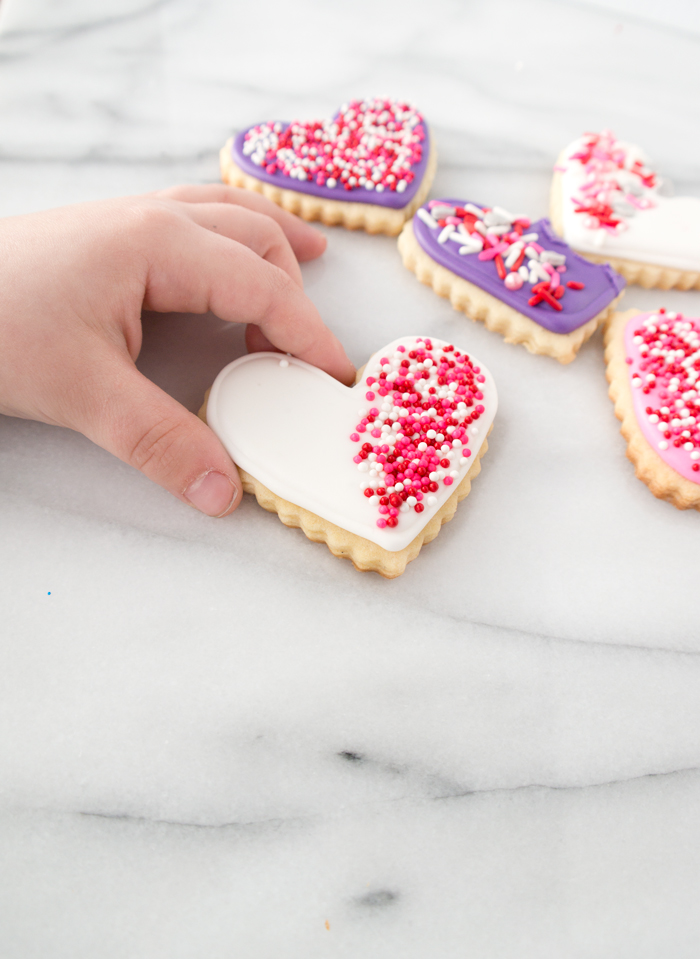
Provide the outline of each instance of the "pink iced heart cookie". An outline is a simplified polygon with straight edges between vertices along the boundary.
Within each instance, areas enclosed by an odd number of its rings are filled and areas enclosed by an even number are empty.
[[[638,146],[618,141],[608,130],[600,133],[586,134],[563,150],[555,168],[551,196],[551,218],[554,228],[573,248],[595,262],[607,262],[630,282],[647,287],[691,289],[700,287],[700,197],[667,197],[660,192],[661,180],[647,165],[646,157]]]
[[[227,183],[262,193],[286,209],[307,219],[395,235],[427,195],[436,168],[436,157],[424,118],[410,104],[385,98],[371,98],[344,104],[332,118],[308,122],[267,121],[243,131],[227,142],[221,152],[222,179]]]
[[[606,329],[606,349],[607,375],[617,417],[622,421],[621,431],[628,441],[627,455],[636,466],[637,476],[647,484],[655,496],[667,500],[680,509],[693,508],[700,509],[700,320],[662,309],[654,313],[642,313],[636,310],[615,314]]]
[[[390,578],[397,576],[454,513],[458,501],[468,494],[472,478],[478,473],[498,402],[492,376],[475,358],[445,342],[427,337],[402,337],[372,356],[355,386],[349,389],[318,369],[298,359],[274,353],[253,353],[230,364],[217,376],[206,402],[206,419],[242,471],[245,491],[254,492],[262,506],[278,513],[284,524],[301,527],[309,538],[326,542],[335,554],[350,557],[359,569],[373,569]]]

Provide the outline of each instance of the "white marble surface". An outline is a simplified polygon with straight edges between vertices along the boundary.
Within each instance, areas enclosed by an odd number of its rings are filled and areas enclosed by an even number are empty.
[[[248,501],[225,522],[199,516],[76,433],[0,416],[0,955],[5,959],[196,959],[200,957],[416,959],[643,959],[696,957],[700,935],[700,517],[658,502],[634,476],[606,391],[600,337],[590,341],[570,368],[530,355],[456,313],[402,268],[393,240],[332,229],[324,259],[303,267],[307,290],[357,363],[401,332],[426,332],[462,343],[487,363],[499,385],[500,411],[482,474],[454,520],[396,582],[361,574]],[[313,116],[356,94],[387,92],[414,99],[432,123],[442,160],[433,194],[461,194],[539,215],[546,212],[549,170],[560,147],[584,130],[606,126],[643,145],[680,191],[700,194],[700,132],[697,124],[700,24],[696,3],[449,2],[352,4],[163,0],[2,0],[0,7],[0,214],[217,177],[216,150],[231,130],[267,116]],[[140,368],[194,410],[218,369],[243,351],[241,331],[211,317],[150,316]],[[630,289],[626,305],[700,313],[700,294]]]

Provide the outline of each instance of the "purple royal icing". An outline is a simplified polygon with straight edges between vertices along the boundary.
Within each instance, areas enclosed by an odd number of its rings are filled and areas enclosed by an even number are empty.
[[[242,151],[245,136],[249,128],[236,135],[231,146],[232,159],[244,172],[262,181],[282,188],[323,198],[349,202],[359,202],[396,209],[401,209],[409,204],[417,192],[423,180],[427,166],[430,152],[430,139],[426,123],[421,123],[424,134],[421,161],[411,168],[415,175],[413,180],[401,194],[387,189],[381,193],[358,186],[348,190],[339,185],[333,188],[319,185],[312,181],[301,181],[290,177],[278,170],[269,175],[264,168],[253,163]],[[284,130],[290,123],[283,122]],[[277,121],[264,121],[272,123]]]
[[[525,233],[539,233],[538,244],[544,248],[566,256],[566,272],[560,276],[564,285],[571,280],[584,283],[584,290],[567,289],[560,302],[563,311],[557,311],[544,301],[536,306],[529,306],[528,301],[533,294],[531,285],[526,281],[519,290],[510,291],[499,277],[493,260],[478,260],[478,254],[459,254],[459,243],[448,239],[443,245],[436,241],[441,229],[434,230],[415,215],[412,223],[417,242],[429,256],[441,265],[479,287],[551,332],[565,334],[577,329],[598,314],[616,297],[626,284],[624,279],[607,265],[593,264],[576,253],[553,232],[549,220],[544,218],[532,223]],[[463,207],[469,200],[443,199],[445,205]]]

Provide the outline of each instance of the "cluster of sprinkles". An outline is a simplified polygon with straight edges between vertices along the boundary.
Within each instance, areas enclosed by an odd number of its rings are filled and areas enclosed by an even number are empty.
[[[304,123],[296,121],[286,126],[280,122],[259,124],[246,132],[242,153],[269,174],[280,173],[300,181],[311,181],[320,186],[343,188],[348,191],[362,189],[379,193],[388,190],[403,193],[415,177],[414,168],[422,159],[422,145],[425,135],[422,116],[410,104],[385,98],[374,98],[343,104],[335,118]]]
[[[633,341],[640,354],[637,362],[629,355],[626,359],[627,364],[635,367],[631,372],[631,386],[649,396],[651,405],[644,407],[649,422],[656,427],[660,434],[658,449],[665,452],[671,446],[688,453],[694,473],[700,472],[700,359],[700,320],[687,319],[682,314],[661,310],[645,318],[634,330]]]
[[[427,338],[417,337],[414,348],[398,345],[391,355],[382,356],[374,368],[365,370],[368,407],[359,410],[360,420],[349,439],[362,445],[353,458],[359,472],[369,474],[360,484],[371,505],[378,507],[377,527],[397,527],[401,513],[420,512],[437,502],[439,488],[452,486],[471,455],[468,432],[478,434],[477,422],[486,409],[482,403],[485,377],[478,366],[451,344],[439,346]]]
[[[442,200],[433,200],[417,211],[417,216],[432,230],[438,232],[437,242],[442,244],[453,241],[459,245],[458,253],[464,255],[476,255],[480,261],[492,261],[498,275],[508,290],[517,291],[527,282],[532,288],[528,304],[533,307],[545,303],[559,312],[564,308],[559,301],[568,289],[581,290],[586,285],[576,281],[568,281],[565,286],[560,274],[566,273],[566,255],[542,248],[538,232],[526,232],[531,226],[530,218],[515,216],[500,207],[480,207],[467,202],[464,206],[453,206]]]
[[[643,164],[630,148],[618,142],[610,131],[605,130],[598,134],[592,133],[584,135],[582,148],[569,156],[569,160],[578,161],[584,168],[586,179],[573,197],[575,212],[582,215],[585,227],[593,230],[602,229],[613,235],[622,232],[628,227],[624,219],[634,216],[640,210],[647,210],[655,205],[652,192],[657,183],[656,175]],[[558,167],[554,168],[563,172],[566,168]]]

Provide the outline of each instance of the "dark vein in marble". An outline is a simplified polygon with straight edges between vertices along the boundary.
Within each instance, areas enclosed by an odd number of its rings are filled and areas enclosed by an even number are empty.
[[[573,790],[602,789],[617,786],[622,786],[647,780],[663,779],[674,776],[700,773],[700,767],[692,766],[667,771],[649,772],[625,778],[608,780],[582,785],[557,785],[533,782],[511,787],[498,787],[465,789],[459,792],[450,792],[433,797],[431,801],[442,801],[465,798],[473,796],[492,795],[503,793],[516,793],[526,791],[544,790],[554,792],[569,792]]]
[[[73,814],[90,819],[102,819],[120,822],[181,827],[202,830],[250,830],[267,828],[273,831],[289,823],[306,821],[309,817],[278,817],[267,819],[246,821],[246,820],[215,823],[202,823],[167,819],[123,813],[111,813],[99,811],[90,811],[80,810]]]
[[[374,910],[386,908],[396,902],[400,897],[399,893],[393,890],[383,888],[370,891],[369,893],[354,899],[354,903],[363,908],[368,908]]]
[[[671,777],[700,773],[700,767],[694,766],[661,772],[650,772],[631,777],[581,785],[555,785],[539,783],[527,783],[520,786],[461,789],[430,797],[407,796],[349,804],[345,808],[350,810],[402,803],[424,804],[466,799],[472,797],[540,791],[555,792],[566,792],[603,789],[648,781],[667,779]],[[327,817],[316,813],[302,816],[277,817],[263,820],[241,821],[232,821],[217,823],[201,823],[184,820],[163,819],[132,814],[110,813],[99,811],[80,810],[66,814],[92,819],[99,819],[136,824],[171,826],[206,831],[240,830],[249,831],[268,828],[276,831],[285,825],[295,823],[317,824]],[[43,809],[39,811],[55,813],[59,811]]]

